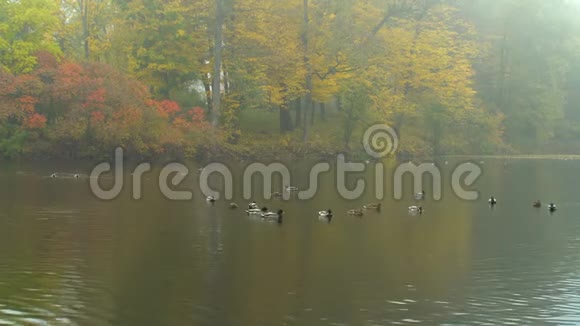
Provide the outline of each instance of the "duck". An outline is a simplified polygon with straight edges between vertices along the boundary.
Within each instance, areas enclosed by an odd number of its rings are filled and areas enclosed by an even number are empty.
[[[541,203],[540,200],[536,200],[533,204],[533,208],[534,207],[538,208],[541,207]]]
[[[422,206],[411,206],[408,208],[410,212],[415,213],[419,213],[420,215],[423,211],[423,210]]]
[[[230,209],[237,209],[238,207],[239,206],[235,203],[230,203],[229,205]]]
[[[256,202],[254,201],[253,201],[248,205],[248,209],[258,209],[258,206]]]
[[[491,196],[489,200],[488,199],[488,203],[491,205],[493,205],[497,204],[497,199],[495,197]]]
[[[554,203],[550,203],[548,206],[549,211],[552,212],[556,211],[556,205]]]
[[[424,198],[425,196],[425,191],[423,190],[420,192],[415,194],[415,199],[420,200]]]
[[[359,209],[352,209],[348,211],[347,210],[347,214],[355,216],[361,216],[363,215],[363,211]]]
[[[371,204],[363,206],[363,209],[374,209],[379,210],[381,209],[381,205],[383,204],[379,203],[377,204]]]
[[[212,202],[212,203],[216,201],[215,197],[211,195],[209,196],[207,196],[206,201],[208,202]]]
[[[293,191],[298,191],[298,188],[293,186],[287,186],[285,187],[286,191],[292,192]]]
[[[52,173],[50,176],[50,178],[56,178],[57,176],[57,174],[56,173]]]
[[[76,179],[80,178],[80,175],[79,174],[75,174],[72,176]]]
[[[266,207],[262,207],[264,208],[255,208],[247,209],[246,212],[248,214],[260,214],[264,213],[268,211],[268,208]]]
[[[278,218],[279,223],[280,222],[283,214],[283,210],[281,209],[280,209],[276,212],[266,212],[261,214],[262,218]]]
[[[332,217],[332,212],[329,208],[328,210],[318,212],[319,216],[322,217]]]

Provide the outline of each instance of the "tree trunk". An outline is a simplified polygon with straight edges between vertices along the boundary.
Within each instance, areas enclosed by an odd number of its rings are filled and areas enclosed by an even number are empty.
[[[83,36],[83,40],[84,54],[85,60],[89,60],[90,53],[90,49],[89,38],[90,38],[88,10],[88,1],[90,0],[79,0],[79,5],[81,13],[82,21]]]
[[[213,69],[212,100],[212,125],[217,126],[219,122],[219,118],[221,113],[221,76],[222,54],[223,28],[224,16],[222,0],[216,0],[216,21],[214,41],[214,65]]]
[[[316,109],[316,102],[313,101],[312,104],[311,108],[310,121],[310,125],[312,126],[314,125]]]
[[[292,120],[289,108],[287,106],[281,105],[279,108],[280,116],[279,114],[280,124],[280,130],[282,133],[293,130]]]
[[[343,135],[344,145],[346,150],[350,150],[350,141],[354,127],[353,128],[354,123],[353,120],[354,102],[350,102],[350,107],[347,112],[347,118],[345,122],[344,134]]]
[[[226,63],[222,63],[223,69],[223,74],[224,80],[223,78],[224,92],[225,94],[229,94],[230,85],[229,84],[229,75],[227,72],[227,68],[225,64]]]
[[[211,87],[210,83],[209,78],[205,77],[203,81],[205,91],[207,108],[207,116],[210,117],[212,113],[212,97]]]
[[[325,103],[320,103],[320,117],[321,121],[326,121],[326,110]]]
[[[298,99],[297,99],[294,104],[295,110],[295,127],[302,127],[302,108],[304,99],[302,98]]]
[[[304,114],[305,114],[303,133],[303,141],[307,140],[309,136],[310,123],[308,120],[309,113],[312,109],[312,70],[309,59],[308,52],[309,51],[308,46],[309,41],[308,38],[309,21],[308,6],[308,0],[303,0],[303,28],[302,39],[304,54],[303,58],[306,68],[306,77],[305,82],[306,90]]]

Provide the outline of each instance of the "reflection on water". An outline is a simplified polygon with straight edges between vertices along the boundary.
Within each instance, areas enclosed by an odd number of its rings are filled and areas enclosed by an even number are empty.
[[[574,211],[580,204],[574,189],[580,178],[577,174],[579,160],[487,160],[477,187],[483,198],[478,202],[461,202],[450,193],[449,180],[444,180],[443,201],[426,200],[424,215],[409,216],[407,208],[413,201],[410,180],[404,201],[384,200],[382,212],[369,211],[362,217],[347,216],[346,211],[373,202],[372,191],[356,202],[338,199],[332,176],[321,177],[321,190],[314,199],[301,202],[297,199],[259,201],[271,209],[282,208],[285,212],[284,224],[266,223],[243,213],[247,201],[237,198],[240,208],[233,211],[224,200],[211,205],[197,192],[191,202],[172,202],[163,198],[155,187],[153,174],[146,178],[143,199],[135,202],[126,188],[122,197],[106,203],[91,196],[86,178],[45,178],[56,170],[88,174],[79,165],[48,167],[3,164],[0,178],[0,325],[360,325],[411,324],[500,325],[544,324],[573,325],[580,323],[580,223]],[[557,202],[559,209],[554,215],[531,206],[534,199]],[[293,183],[300,187],[307,186],[307,165],[295,164],[294,172],[304,171]],[[318,219],[318,211],[330,208],[335,214],[331,222]],[[500,202],[492,211],[485,201],[493,194]],[[186,181],[189,188],[196,180],[193,174]]]

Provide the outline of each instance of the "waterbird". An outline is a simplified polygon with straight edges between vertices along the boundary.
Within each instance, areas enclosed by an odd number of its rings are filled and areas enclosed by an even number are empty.
[[[379,210],[381,209],[381,205],[383,204],[379,203],[377,204],[371,204],[363,206],[363,209],[374,209]]]
[[[533,208],[534,207],[538,208],[541,207],[541,203],[540,200],[536,200],[533,204]]]
[[[348,211],[347,210],[347,214],[355,216],[362,216],[363,214],[362,210],[358,209],[352,209]]]
[[[293,186],[287,186],[285,187],[286,191],[292,192],[290,191],[298,191],[298,188]]]
[[[491,196],[489,200],[488,199],[488,203],[491,205],[493,205],[497,204],[497,199],[492,196]]]
[[[423,210],[422,206],[411,206],[408,208],[410,212],[415,213],[422,213],[423,211]]]
[[[556,205],[554,203],[550,203],[548,206],[549,211],[552,212],[556,211]]]
[[[56,175],[58,174],[54,173],[50,175],[50,178],[55,178],[58,176]]]
[[[246,210],[246,213],[249,214],[260,214],[265,213],[269,210],[268,209],[267,207],[260,208],[262,209],[255,207],[257,208],[251,208]]]
[[[80,176],[79,174],[74,174],[73,177],[77,179],[81,177]]]
[[[319,213],[318,213],[320,217],[332,217],[332,211],[329,209],[324,211],[319,211]]]
[[[257,203],[254,201],[253,201],[248,205],[248,209],[257,209],[258,207]]]
[[[415,199],[420,200],[424,198],[425,196],[425,191],[423,190],[420,192],[415,194]]]
[[[282,223],[283,214],[283,210],[281,209],[280,209],[276,212],[269,212],[261,214],[262,218],[277,218],[277,222],[280,223]]]
[[[206,201],[208,202],[212,202],[212,203],[216,201],[215,197],[211,195],[209,196],[207,196]]]
[[[230,203],[229,205],[230,209],[234,209],[238,208],[238,205],[235,203]]]

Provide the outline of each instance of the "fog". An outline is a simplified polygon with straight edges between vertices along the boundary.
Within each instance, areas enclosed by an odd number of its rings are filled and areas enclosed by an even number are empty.
[[[274,156],[283,154],[312,155],[341,152],[365,156],[360,140],[366,128],[375,123],[387,124],[396,131],[398,156],[457,154],[576,154],[579,148],[580,29],[578,18],[580,1],[503,0],[499,1],[405,0],[336,1],[294,0],[289,2],[246,0],[182,1],[44,0],[24,0],[0,2],[0,155],[6,158],[92,158],[110,155],[116,146],[123,146],[131,156],[148,158]]]

